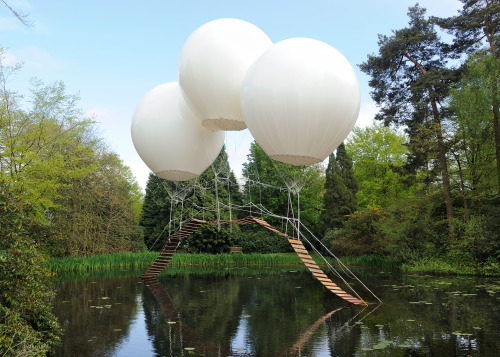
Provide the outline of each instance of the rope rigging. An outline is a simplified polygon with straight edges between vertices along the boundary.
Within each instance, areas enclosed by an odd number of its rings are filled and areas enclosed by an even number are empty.
[[[272,164],[246,165],[244,172],[245,177],[243,193],[230,167],[224,149],[221,155],[209,168],[210,175],[200,176],[192,180],[181,182],[162,181],[170,203],[170,209],[168,213],[168,223],[149,247],[150,251],[160,240],[168,228],[168,238],[164,248],[168,245],[168,254],[159,256],[160,262],[168,264],[169,259],[175,252],[181,240],[195,232],[201,224],[207,223],[217,226],[217,232],[221,232],[221,225],[227,223],[231,233],[235,223],[241,224],[241,217],[245,214],[251,217],[260,217],[282,227],[281,233],[265,221],[257,222],[266,228],[285,237],[299,242],[290,242],[294,250],[298,249],[303,255],[298,254],[314,275],[324,273],[308,254],[307,249],[320,258],[330,274],[340,281],[351,294],[341,291],[350,300],[365,302],[348,282],[353,280],[373,295],[377,301],[381,302],[366,285],[361,282],[351,270],[341,262],[301,220],[301,192],[311,179],[311,166],[294,166],[270,160]],[[322,283],[335,293],[339,293],[338,287],[326,276],[320,276]],[[268,202],[271,198],[285,215],[274,212],[267,207],[263,200],[264,194]],[[274,177],[274,182],[262,182],[261,177]],[[336,263],[330,262],[323,254],[325,251]],[[275,171],[274,176],[268,176],[271,170]],[[243,199],[235,199],[239,193]],[[302,242],[307,243],[308,249],[303,246]],[[267,171],[262,176],[260,170]],[[276,180],[284,185],[280,187]],[[160,269],[160,264],[155,269]],[[197,222],[193,227],[193,222]]]

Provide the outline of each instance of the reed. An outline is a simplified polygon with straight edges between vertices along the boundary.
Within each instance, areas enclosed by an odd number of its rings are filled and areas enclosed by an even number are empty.
[[[401,266],[402,270],[407,272],[418,273],[445,274],[446,275],[489,275],[479,271],[476,267],[462,263],[433,258],[434,259],[430,259],[422,258],[422,259],[413,261],[410,263],[406,263]]]
[[[300,258],[294,253],[256,254],[229,254],[225,253],[219,254],[195,254],[177,253],[173,257],[169,265],[174,267],[191,266],[218,267],[268,266],[291,265],[302,265]],[[66,272],[81,272],[115,268],[130,269],[147,268],[153,263],[159,252],[138,252],[136,253],[121,253],[83,257],[52,258],[48,263],[48,268],[52,271],[57,273]],[[362,265],[392,267],[385,259],[371,256],[366,257],[348,258],[342,258],[341,261],[347,265]],[[312,253],[312,258],[320,265],[324,264],[324,260]],[[335,265],[336,263],[333,258],[328,258],[328,262]]]

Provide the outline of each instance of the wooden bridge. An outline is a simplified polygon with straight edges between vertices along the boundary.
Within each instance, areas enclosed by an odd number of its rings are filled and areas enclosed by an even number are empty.
[[[248,216],[238,220],[206,221],[192,218],[176,232],[171,235],[162,249],[159,255],[148,270],[140,277],[147,280],[155,277],[168,265],[176,251],[182,239],[186,238],[192,234],[203,224],[215,225],[232,223],[243,225],[255,223],[281,236],[286,237],[294,250],[305,265],[317,280],[333,293],[343,299],[355,305],[367,305],[367,302],[357,298],[344,291],[336,284],[322,271],[317,263],[312,258],[302,242],[281,232],[262,219],[257,218],[253,216]]]

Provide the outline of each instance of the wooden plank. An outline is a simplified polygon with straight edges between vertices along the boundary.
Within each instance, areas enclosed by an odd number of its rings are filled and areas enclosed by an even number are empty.
[[[297,247],[292,245],[293,249],[297,252],[306,253],[304,254],[309,254],[307,250],[306,251],[305,247],[301,246],[303,247],[297,246]]]
[[[328,283],[332,281],[328,278],[317,277],[317,281],[318,280],[323,283]]]
[[[333,282],[329,283],[322,284],[330,288],[336,288],[340,289],[342,288],[338,287],[339,286],[334,283]]]
[[[319,269],[319,267],[317,263],[311,258],[301,258],[302,262],[305,263],[311,264],[315,266],[314,267]]]
[[[299,244],[303,245],[301,241],[300,240],[292,239],[288,239],[288,240],[290,243]]]
[[[317,267],[319,268],[317,264],[314,260],[305,258],[301,258],[301,259],[306,265],[309,264],[314,265],[312,266]]]
[[[314,274],[313,272],[313,275],[317,278],[326,279],[324,280],[332,281],[331,279],[324,274]]]
[[[312,259],[312,257],[308,254],[297,253],[300,258],[305,258]]]
[[[314,274],[313,272],[313,274],[316,278],[325,280],[326,281],[332,281],[331,279],[324,274]]]
[[[309,268],[310,272],[313,274],[320,274],[320,275],[322,274],[326,276],[327,276],[324,272],[318,269],[314,268]]]

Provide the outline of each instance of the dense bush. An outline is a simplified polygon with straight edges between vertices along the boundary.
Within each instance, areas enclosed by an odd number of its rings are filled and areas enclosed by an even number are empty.
[[[190,253],[207,253],[212,254],[223,253],[227,253],[230,251],[230,247],[235,245],[236,239],[239,232],[239,228],[236,224],[231,227],[228,225],[221,225],[219,230],[219,226],[205,224],[201,226],[198,230],[188,237],[182,240],[180,247],[180,251]]]
[[[344,223],[344,227],[333,232],[333,238],[330,244],[331,250],[336,254],[348,256],[357,256],[374,254],[377,255],[385,255],[387,253],[382,233],[380,229],[380,224],[386,217],[382,211],[376,207],[369,207],[368,209],[357,211],[348,216],[348,220]]]
[[[44,265],[46,257],[39,251],[33,231],[33,223],[30,219],[25,204],[19,199],[10,193],[6,187],[0,184],[0,356],[15,356],[24,355],[33,356],[46,354],[59,339],[60,330],[57,320],[51,311],[50,300],[54,295],[51,289],[50,273]]]
[[[242,247],[243,253],[279,253],[292,252],[292,249],[287,239],[277,234],[262,228],[252,227],[243,227],[240,235],[238,244]]]

